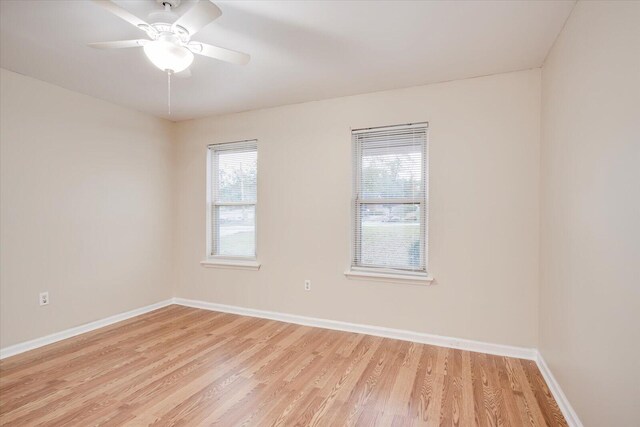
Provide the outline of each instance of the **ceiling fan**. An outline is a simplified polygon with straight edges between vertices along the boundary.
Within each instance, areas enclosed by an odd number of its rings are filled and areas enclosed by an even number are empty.
[[[201,55],[235,64],[244,65],[248,63],[251,57],[247,54],[191,40],[192,36],[209,23],[221,16],[222,12],[215,4],[208,0],[199,1],[190,9],[177,19],[172,10],[180,5],[180,0],[155,0],[164,7],[164,12],[152,14],[151,19],[158,22],[148,23],[117,5],[110,0],[91,0],[95,3],[146,33],[149,39],[143,39],[90,43],[89,46],[101,49],[110,49],[143,47],[144,52],[150,61],[159,69],[170,74],[182,72],[190,66],[194,59],[194,54]]]

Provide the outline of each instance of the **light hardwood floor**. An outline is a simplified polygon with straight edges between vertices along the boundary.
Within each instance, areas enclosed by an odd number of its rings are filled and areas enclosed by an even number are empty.
[[[173,305],[117,324],[0,361],[0,424],[13,426],[166,425],[275,426],[316,425],[407,426],[411,425],[482,426],[567,425],[534,362],[469,352],[351,333],[334,331]]]

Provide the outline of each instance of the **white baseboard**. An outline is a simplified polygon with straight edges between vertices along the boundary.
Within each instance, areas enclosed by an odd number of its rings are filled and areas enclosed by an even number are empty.
[[[268,319],[309,326],[342,331],[358,333],[420,343],[477,352],[532,360],[536,360],[537,350],[533,348],[527,348],[482,342],[464,339],[447,337],[411,331],[323,319],[284,313],[246,308],[237,306],[226,305],[182,298],[174,298],[174,303],[186,306],[203,309],[248,316]]]
[[[569,401],[546,363],[540,352],[536,350],[536,363],[548,386],[563,414],[567,422],[570,427],[583,427],[583,425],[569,402]]]
[[[39,338],[13,345],[0,349],[0,360],[12,356],[31,350],[50,344],[115,323],[173,304],[173,298],[126,312],[118,314],[92,322]]]

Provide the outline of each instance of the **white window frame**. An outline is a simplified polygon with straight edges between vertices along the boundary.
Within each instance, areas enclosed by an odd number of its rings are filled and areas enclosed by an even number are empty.
[[[219,267],[234,268],[259,269],[260,265],[257,261],[258,247],[258,229],[257,225],[258,211],[258,196],[256,187],[256,198],[255,203],[239,202],[221,202],[217,201],[216,194],[217,186],[214,180],[217,175],[216,153],[238,151],[254,148],[257,153],[258,147],[258,143],[257,139],[238,141],[214,144],[208,145],[207,156],[207,193],[206,198],[207,202],[206,247],[206,259],[200,263],[206,267]],[[214,231],[213,223],[215,212],[219,206],[254,206],[255,211],[254,220],[254,232],[255,256],[242,256],[220,255],[216,254],[216,249],[219,245],[219,236],[216,229]]]
[[[432,282],[433,278],[429,275],[428,262],[428,220],[429,198],[429,158],[428,154],[429,144],[428,122],[422,122],[402,125],[387,126],[353,129],[351,135],[354,159],[353,164],[354,165],[352,186],[352,207],[351,260],[350,269],[344,273],[349,278],[395,282],[403,282],[415,284],[426,284]],[[422,165],[424,172],[424,194],[419,197],[384,199],[367,199],[359,197],[361,193],[362,149],[361,145],[356,139],[356,134],[371,131],[398,130],[415,128],[420,127],[425,128],[425,142],[423,148]],[[379,203],[410,204],[419,204],[421,214],[420,223],[423,246],[421,253],[421,262],[424,266],[424,270],[417,271],[361,264],[359,260],[361,252],[361,225],[358,214],[362,206],[366,204],[381,204]]]

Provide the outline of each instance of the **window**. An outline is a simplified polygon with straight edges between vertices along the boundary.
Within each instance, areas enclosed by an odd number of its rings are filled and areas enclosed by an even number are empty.
[[[354,230],[352,256],[352,270],[367,270],[384,274],[427,275],[427,206],[428,200],[427,123],[356,130],[352,131],[354,155]]]
[[[256,215],[257,193],[257,141],[253,140],[213,145],[209,146],[208,193],[208,257],[212,257],[244,259],[256,259]]]

